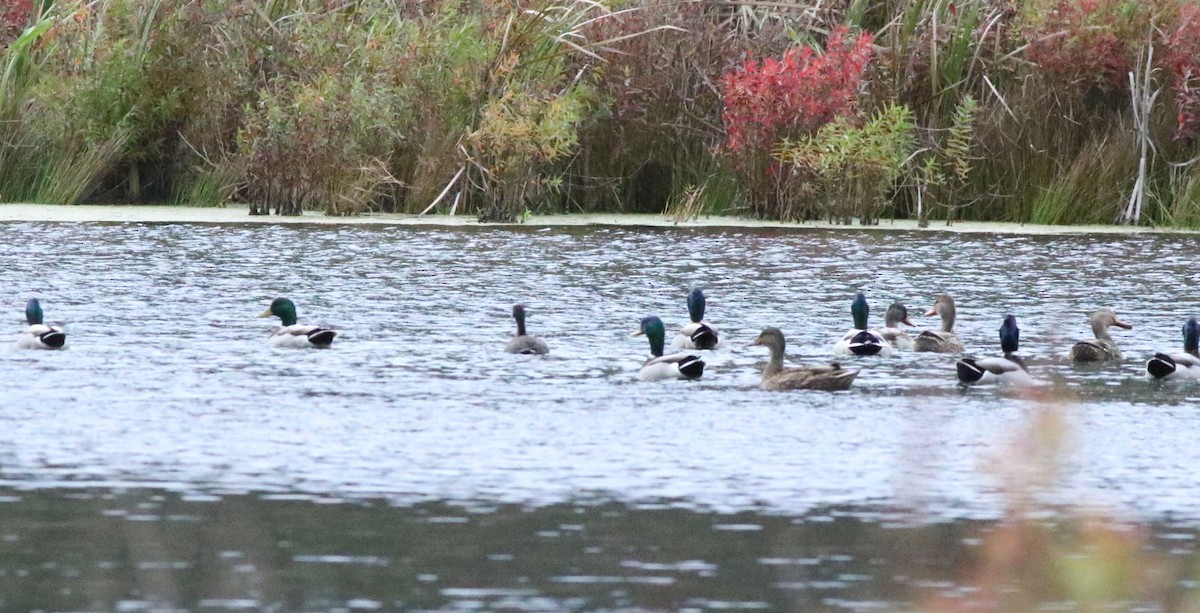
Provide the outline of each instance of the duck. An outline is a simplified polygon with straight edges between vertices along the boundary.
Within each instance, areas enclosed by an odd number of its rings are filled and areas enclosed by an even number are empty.
[[[1114,310],[1110,308],[1102,308],[1093,313],[1090,319],[1095,340],[1080,341],[1073,345],[1070,351],[1070,358],[1075,362],[1087,363],[1091,362],[1118,361],[1124,359],[1121,352],[1109,334],[1108,328],[1114,326],[1128,330],[1132,329],[1132,325],[1120,320]]]
[[[1031,385],[1033,381],[1023,360],[1017,353],[1019,346],[1019,330],[1015,316],[1010,314],[1005,316],[999,331],[1003,357],[973,358],[962,358],[956,364],[958,379],[965,384],[997,382],[1011,383],[1019,385]]]
[[[701,288],[692,288],[687,297],[687,304],[690,322],[680,329],[672,342],[672,347],[676,349],[692,349],[707,350],[716,349],[719,343],[718,332],[715,326],[703,320],[706,306],[706,298]]]
[[[910,326],[914,325],[909,321],[906,307],[899,301],[894,301],[885,312],[885,327],[878,330],[879,335],[887,341],[893,348],[903,351],[912,351],[914,347],[914,342],[911,336],[898,327],[901,323]]]
[[[953,353],[960,353],[966,349],[953,331],[953,327],[956,319],[956,309],[954,299],[947,293],[943,293],[936,297],[933,307],[925,313],[926,317],[940,315],[941,319],[941,329],[937,331],[925,330],[914,339],[914,350],[918,352]]]
[[[43,312],[38,299],[34,298],[27,302],[25,311],[28,328],[18,337],[17,347],[21,349],[39,349],[52,350],[65,348],[66,334],[61,328],[43,324]]]
[[[329,348],[338,333],[332,329],[322,326],[297,324],[296,306],[290,299],[281,297],[273,300],[268,309],[261,313],[258,317],[279,317],[282,325],[269,337],[268,342],[272,347],[299,348]]]
[[[543,355],[548,353],[549,349],[546,343],[536,336],[528,335],[526,331],[525,318],[527,313],[526,308],[523,304],[515,304],[512,309],[512,315],[517,325],[517,335],[505,346],[505,352],[516,354],[528,354]]]
[[[665,330],[662,320],[656,316],[647,316],[641,320],[639,328],[632,336],[645,335],[649,342],[651,355],[638,371],[638,379],[642,381],[657,381],[669,379],[700,379],[705,367],[705,362],[697,356],[685,353],[663,354]]]
[[[841,340],[834,345],[834,355],[854,355],[867,356],[876,355],[884,357],[891,355],[892,347],[877,331],[867,329],[869,307],[863,293],[857,292],[852,302],[851,311],[854,323],[854,328],[848,331]]]
[[[1147,372],[1156,379],[1200,379],[1200,326],[1195,317],[1191,317],[1183,326],[1184,351],[1175,353],[1156,353],[1147,363]]]
[[[767,327],[749,346],[766,346],[770,353],[770,358],[762,373],[761,389],[768,391],[806,390],[840,391],[849,389],[852,383],[860,371],[856,369],[844,369],[837,362],[827,366],[807,366],[783,368],[783,359],[786,342],[784,334],[779,328]]]

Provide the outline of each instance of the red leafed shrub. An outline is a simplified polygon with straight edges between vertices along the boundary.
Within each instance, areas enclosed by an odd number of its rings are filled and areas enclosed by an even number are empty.
[[[1194,139],[1200,136],[1200,6],[1193,5],[1186,8],[1180,16],[1178,28],[1168,37],[1169,52],[1165,61],[1174,78],[1172,87],[1178,112],[1178,123],[1175,137],[1179,139]]]
[[[21,33],[33,9],[32,0],[7,0],[8,7],[0,8],[0,46],[5,45]]]
[[[858,97],[864,85],[864,75],[873,57],[872,37],[867,32],[853,38],[843,27],[831,32],[823,55],[809,46],[786,51],[780,58],[769,57],[761,61],[747,60],[741,68],[726,72],[722,78],[724,111],[722,117],[726,133],[725,150],[733,156],[733,167],[747,190],[751,208],[757,216],[779,219],[801,218],[813,215],[811,185],[791,167],[783,167],[769,156],[785,139],[795,139],[814,134],[824,125],[840,117],[848,117],[856,124],[859,112]]]
[[[767,58],[761,61],[747,60],[741,68],[726,73],[722,79],[724,110],[722,116],[727,135],[726,147],[732,152],[768,152],[783,138],[812,134],[823,125],[838,117],[853,115],[858,111],[857,100],[865,71],[872,58],[872,36],[867,32],[851,38],[843,27],[830,34],[824,54],[808,46],[789,50],[780,58]]]
[[[1130,45],[1145,39],[1147,12],[1140,9],[1138,3],[1125,0],[1055,0],[1041,9],[1024,34],[1028,40],[1027,57],[1049,76],[1085,86],[1096,85],[1109,90],[1123,90],[1127,85],[1127,73],[1132,69],[1137,51]]]

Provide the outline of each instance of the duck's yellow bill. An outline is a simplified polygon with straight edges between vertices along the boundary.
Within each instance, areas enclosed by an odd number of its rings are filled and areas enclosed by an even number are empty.
[[[636,331],[635,331],[630,335],[632,336],[641,336],[643,333],[640,329]]]
[[[257,317],[261,318],[270,317],[273,315],[270,309],[269,308],[264,311],[265,312],[260,313]]]

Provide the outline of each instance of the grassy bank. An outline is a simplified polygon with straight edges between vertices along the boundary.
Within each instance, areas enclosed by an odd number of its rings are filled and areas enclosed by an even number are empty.
[[[18,0],[0,14],[0,42],[5,43],[0,88],[0,201],[49,203],[146,202],[198,205],[244,203],[254,213],[454,212],[499,221],[552,212],[667,213],[679,220],[712,213],[782,220],[910,218],[923,222],[959,219],[1035,223],[1200,226],[1200,150],[1200,8],[1194,0],[912,0],[844,0],[826,3],[726,1],[438,0]]]

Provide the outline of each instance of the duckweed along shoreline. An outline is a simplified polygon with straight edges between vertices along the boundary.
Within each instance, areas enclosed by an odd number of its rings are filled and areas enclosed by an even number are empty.
[[[915,219],[881,220],[877,225],[843,225],[819,221],[796,223],[727,216],[710,216],[679,223],[667,216],[652,214],[587,214],[535,215],[520,223],[481,223],[471,216],[392,214],[365,214],[356,216],[336,217],[309,211],[299,216],[249,215],[247,206],[209,207],[202,208],[160,205],[70,205],[0,204],[0,222],[129,223],[374,225],[436,226],[441,227],[508,226],[545,226],[550,227],[591,226],[710,228],[823,229],[880,232],[894,231],[1010,234],[1017,235],[1122,234],[1198,234],[1197,230],[1179,228],[1111,225],[1050,225],[997,222],[957,222],[950,226],[936,221],[926,228],[919,228]]]

